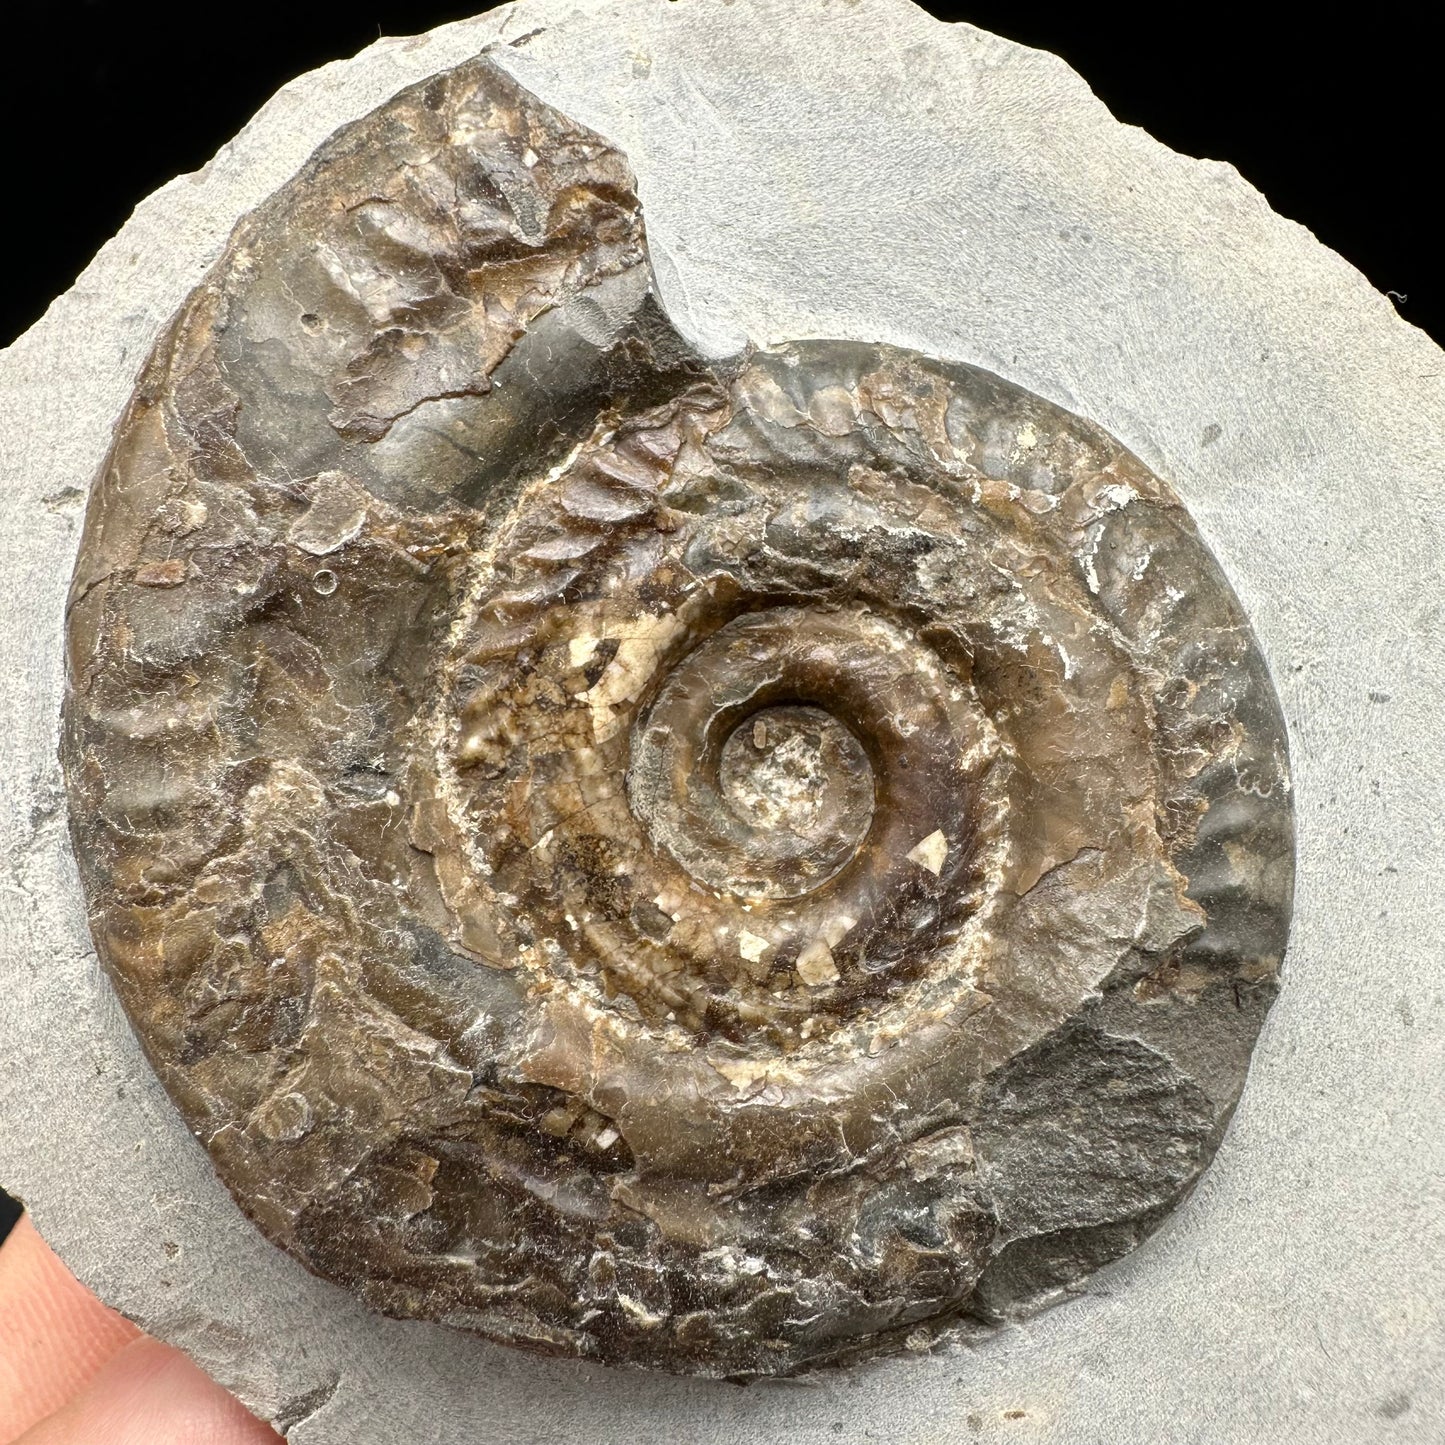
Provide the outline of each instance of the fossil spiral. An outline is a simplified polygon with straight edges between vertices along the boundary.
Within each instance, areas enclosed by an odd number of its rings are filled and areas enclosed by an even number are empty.
[[[412,88],[327,143],[296,178],[242,222],[149,361],[94,488],[70,603],[64,754],[75,840],[98,949],[153,1065],[243,1209],[272,1240],[377,1308],[560,1354],[746,1379],[923,1343],[961,1322],[994,1323],[1063,1293],[1139,1241],[1190,1188],[1219,1143],[1277,979],[1292,889],[1292,821],[1283,722],[1241,608],[1172,490],[1101,430],[991,374],[882,345],[808,340],[712,362],[674,332],[653,291],[639,205],[624,157],[478,59]]]

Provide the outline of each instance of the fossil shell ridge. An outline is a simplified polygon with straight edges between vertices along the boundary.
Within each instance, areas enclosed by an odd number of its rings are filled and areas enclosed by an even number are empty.
[[[415,87],[328,143],[301,175],[243,223],[149,364],[93,497],[72,596],[65,762],[96,942],[152,1062],[244,1209],[280,1245],[390,1314],[433,1318],[534,1348],[689,1372],[770,1375],[922,1341],[960,1320],[997,1321],[1065,1291],[1142,1238],[1193,1185],[1227,1124],[1283,953],[1293,874],[1285,735],[1267,675],[1238,604],[1172,490],[1100,430],[988,373],[879,345],[811,340],[711,363],[674,332],[653,295],[639,207],[623,157],[528,95],[483,58]]]

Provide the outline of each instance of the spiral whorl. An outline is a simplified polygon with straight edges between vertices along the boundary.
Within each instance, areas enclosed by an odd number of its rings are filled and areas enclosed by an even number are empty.
[[[1227,1123],[1284,947],[1293,873],[1285,737],[1267,674],[1239,605],[1173,491],[1099,429],[986,372],[881,345],[809,340],[707,364],[672,330],[652,292],[639,210],[623,157],[479,60],[425,82],[338,135],[239,230],[150,360],[95,493],[73,594],[65,763],[97,945],[152,1061],[240,1203],[273,1240],[377,1307],[552,1351],[703,1374],[777,1374],[926,1340],[963,1320],[993,1322],[1057,1294],[1141,1239],[1198,1178]]]

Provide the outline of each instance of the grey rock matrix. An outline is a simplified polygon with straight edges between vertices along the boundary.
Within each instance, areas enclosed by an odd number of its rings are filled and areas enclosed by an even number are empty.
[[[1427,882],[1438,845],[1437,636],[1427,612],[1441,553],[1428,501],[1439,474],[1439,355],[1343,264],[1269,211],[1223,168],[1181,160],[1113,123],[1058,63],[890,4],[824,11],[742,5],[704,9],[525,8],[378,51],[285,92],[197,186],[176,185],[148,204],[63,303],[5,357],[7,539],[22,604],[5,635],[11,670],[37,684],[14,708],[8,852],[15,874],[6,1031],[20,1065],[4,1081],[11,1116],[37,1123],[6,1136],[0,1167],[80,1274],[157,1333],[174,1338],[298,1438],[389,1438],[423,1418],[436,1438],[516,1438],[518,1427],[561,1437],[830,1438],[835,1420],[855,1434],[958,1438],[1028,1427],[1042,1439],[1426,1439],[1439,1410],[1437,1136],[1428,1127],[1441,1032]],[[301,1272],[243,1221],[147,1071],[89,951],[53,763],[63,581],[75,552],[79,502],[157,331],[215,258],[231,224],[285,179],[329,132],[427,74],[463,60],[500,34],[499,62],[545,102],[614,142],[636,172],[661,307],[693,354],[708,361],[816,335],[881,343],[976,366],[1099,426],[1181,495],[1241,596],[1291,722],[1301,873],[1290,966],[1231,1135],[1203,1186],[1164,1232],[1067,1307],[979,1344],[744,1394],[528,1360],[428,1326],[387,1323]],[[780,781],[743,752],[719,776],[738,798],[776,806]],[[780,733],[837,758],[847,779],[847,748],[811,717],[784,716]],[[791,988],[833,988],[822,952],[798,949]],[[76,1189],[104,1179],[131,1207],[88,1218]],[[836,161],[823,186],[811,162],[820,148]]]

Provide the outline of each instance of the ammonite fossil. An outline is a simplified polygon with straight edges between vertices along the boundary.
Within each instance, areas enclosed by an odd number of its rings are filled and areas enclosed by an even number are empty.
[[[1277,978],[1292,893],[1292,823],[1284,732],[1267,674],[1238,603],[1172,490],[1099,429],[989,373],[880,345],[812,340],[713,361],[674,331],[654,294],[635,189],[624,157],[480,59],[418,85],[335,137],[238,231],[149,361],[94,492],[72,596],[64,759],[96,943],[151,1061],[243,1209],[273,1241],[381,1309],[556,1353],[736,1378],[785,1372],[930,1340],[963,1321],[996,1322],[1063,1293],[1139,1241],[1190,1188],[1220,1141]]]

